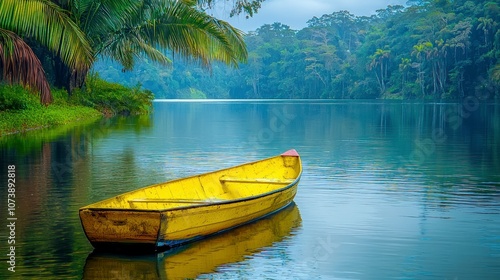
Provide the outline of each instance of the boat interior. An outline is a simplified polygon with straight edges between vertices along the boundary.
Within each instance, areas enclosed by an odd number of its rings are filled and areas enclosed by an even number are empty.
[[[271,158],[203,174],[171,181],[150,186],[119,195],[87,206],[86,208],[98,209],[107,208],[111,209],[158,210],[165,210],[170,208],[187,207],[215,204],[262,195],[285,188],[296,181],[302,170],[299,156],[281,156]]]

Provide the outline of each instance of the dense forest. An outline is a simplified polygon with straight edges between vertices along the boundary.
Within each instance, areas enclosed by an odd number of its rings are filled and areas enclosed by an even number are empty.
[[[479,93],[491,99],[500,97],[500,6],[496,1],[480,0],[475,1],[455,0],[411,0],[406,6],[394,5],[381,9],[371,16],[356,16],[345,10],[311,18],[303,30],[292,30],[289,26],[279,23],[264,25],[245,36],[248,52],[248,62],[237,69],[231,69],[222,64],[213,64],[208,68],[174,56],[173,67],[161,66],[148,59],[143,59],[132,72],[123,72],[120,66],[109,61],[101,61],[93,68],[105,79],[125,83],[132,86],[139,84],[153,91],[157,98],[360,98],[447,99],[459,99]]]

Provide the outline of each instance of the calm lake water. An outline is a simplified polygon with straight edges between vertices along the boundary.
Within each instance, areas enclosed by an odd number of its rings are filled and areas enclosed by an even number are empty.
[[[1,208],[0,279],[180,279],[187,278],[210,279],[500,279],[500,105],[485,105],[470,100],[464,104],[384,102],[266,101],[155,102],[153,115],[145,117],[116,118],[76,127],[63,127],[0,138],[0,186]],[[99,200],[154,183],[221,168],[278,154],[292,147],[302,155],[304,172],[294,204],[276,215],[170,252],[143,256],[124,256],[95,253],[85,237],[78,216],[78,208]],[[15,273],[8,271],[7,173],[9,165],[15,165],[16,183]]]

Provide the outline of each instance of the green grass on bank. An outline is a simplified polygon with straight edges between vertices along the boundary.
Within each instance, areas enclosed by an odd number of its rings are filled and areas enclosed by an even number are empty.
[[[46,127],[62,125],[83,121],[96,120],[104,115],[111,116],[119,114],[130,115],[147,114],[151,109],[153,94],[149,91],[143,90],[138,86],[134,88],[128,88],[119,84],[107,82],[99,78],[97,74],[92,74],[88,77],[86,86],[82,89],[76,90],[70,97],[65,90],[52,90],[54,102],[48,106],[40,105],[39,97],[16,85],[12,86],[0,84],[0,136],[8,134],[21,132]]]
[[[65,104],[52,104],[46,107],[40,105],[30,104],[27,107],[26,104],[19,103],[17,104],[24,108],[15,110],[11,109],[4,111],[0,111],[0,136],[8,134],[22,132],[35,129],[78,122],[80,121],[95,120],[102,117],[102,113],[95,109],[79,105]],[[9,90],[9,87],[0,87],[0,99],[2,91]],[[35,96],[35,100],[38,101],[38,97]],[[25,95],[30,93],[21,93]]]
[[[40,108],[17,111],[0,112],[0,135],[22,132],[30,130],[58,125],[62,125],[91,119],[97,119],[103,115],[100,112],[94,109],[82,106],[69,106],[51,105],[46,108]]]

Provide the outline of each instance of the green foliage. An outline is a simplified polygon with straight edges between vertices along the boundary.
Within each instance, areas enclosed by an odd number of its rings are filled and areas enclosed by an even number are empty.
[[[102,73],[105,79],[129,80],[131,84],[145,80],[144,87],[154,91],[156,98],[183,98],[190,88],[200,89],[210,98],[221,98],[228,95],[232,98],[393,98],[436,100],[443,99],[461,99],[480,91],[491,99],[499,95],[500,30],[500,6],[492,1],[433,0],[429,1],[410,1],[408,6],[390,5],[370,17],[356,16],[345,10],[311,18],[307,27],[297,31],[281,23],[267,24],[248,34],[245,38],[248,50],[248,63],[235,70],[228,70],[215,64],[209,76],[196,65],[174,62],[173,69],[158,68],[147,62],[139,63],[137,72],[127,76],[115,70],[97,65],[96,70]]]
[[[85,35],[80,28],[56,2],[47,0],[1,0],[0,5],[0,61],[4,65],[0,69],[2,73],[0,79],[5,80],[10,83],[17,83],[40,93],[40,101],[44,104],[52,103],[52,98],[49,85],[42,64],[30,45],[25,41],[34,41],[46,48],[48,52],[53,54],[57,53],[57,62],[65,65],[73,71],[81,72],[88,70],[92,63],[93,57],[93,52]]]
[[[52,102],[49,83],[45,73],[53,80],[53,86],[63,87],[70,92],[83,86],[88,71],[97,57],[108,57],[120,63],[124,70],[131,70],[137,58],[144,56],[151,60],[164,65],[169,65],[172,61],[164,54],[165,49],[185,57],[199,61],[208,67],[213,61],[221,61],[229,65],[235,66],[246,60],[247,52],[243,37],[243,32],[235,28],[225,21],[217,19],[205,11],[201,6],[213,4],[212,0],[186,0],[182,1],[170,0],[114,0],[106,1],[80,0],[57,1],[53,0],[2,0],[0,4],[0,65],[1,80],[18,83],[32,89],[37,89],[41,94],[41,103],[48,104]],[[235,14],[241,12],[251,15],[256,12],[263,0],[243,1],[233,1]],[[119,106],[123,99],[112,106]],[[122,112],[124,108],[114,108]]]
[[[99,112],[91,108],[80,106],[71,106],[51,105],[47,107],[40,106],[37,108],[33,108],[24,110],[16,111],[0,112],[0,136],[4,134],[13,133],[50,126],[67,124],[85,120],[86,121],[93,119],[96,119],[102,116]]]
[[[141,89],[140,85],[131,88],[115,83],[111,83],[101,79],[97,73],[91,73],[87,79],[86,86],[80,90],[75,91],[71,98],[75,103],[94,108],[108,115],[114,115],[118,114],[127,115],[147,114],[151,110],[152,102],[154,97],[151,91]]]
[[[173,99],[191,98],[191,88],[203,91],[204,96],[199,96],[196,98],[230,98],[225,80],[232,71],[222,63],[214,63],[210,71],[198,65],[195,67],[181,60],[173,62],[173,67],[164,67],[145,59],[137,63],[133,72],[122,72],[119,64],[108,61],[104,61],[96,64],[93,70],[98,73],[103,79],[113,82],[119,82],[129,87],[133,87],[140,83],[144,88],[154,92],[155,98],[162,99],[166,98]]]
[[[52,94],[54,98],[54,100],[52,104],[57,105],[63,105],[61,106],[68,105],[72,105],[72,104],[69,99],[69,96],[67,91],[63,89],[52,89]]]
[[[20,86],[14,86],[0,85],[0,135],[25,131],[39,128],[85,121],[94,120],[102,116],[100,112],[92,108],[73,104],[68,101],[68,95],[66,91],[62,90],[53,90],[54,102],[48,106],[41,105],[37,97]]]
[[[27,90],[20,86],[16,85],[12,86],[4,85],[0,84],[0,111],[15,110],[21,110],[38,108],[41,106],[38,98]]]

